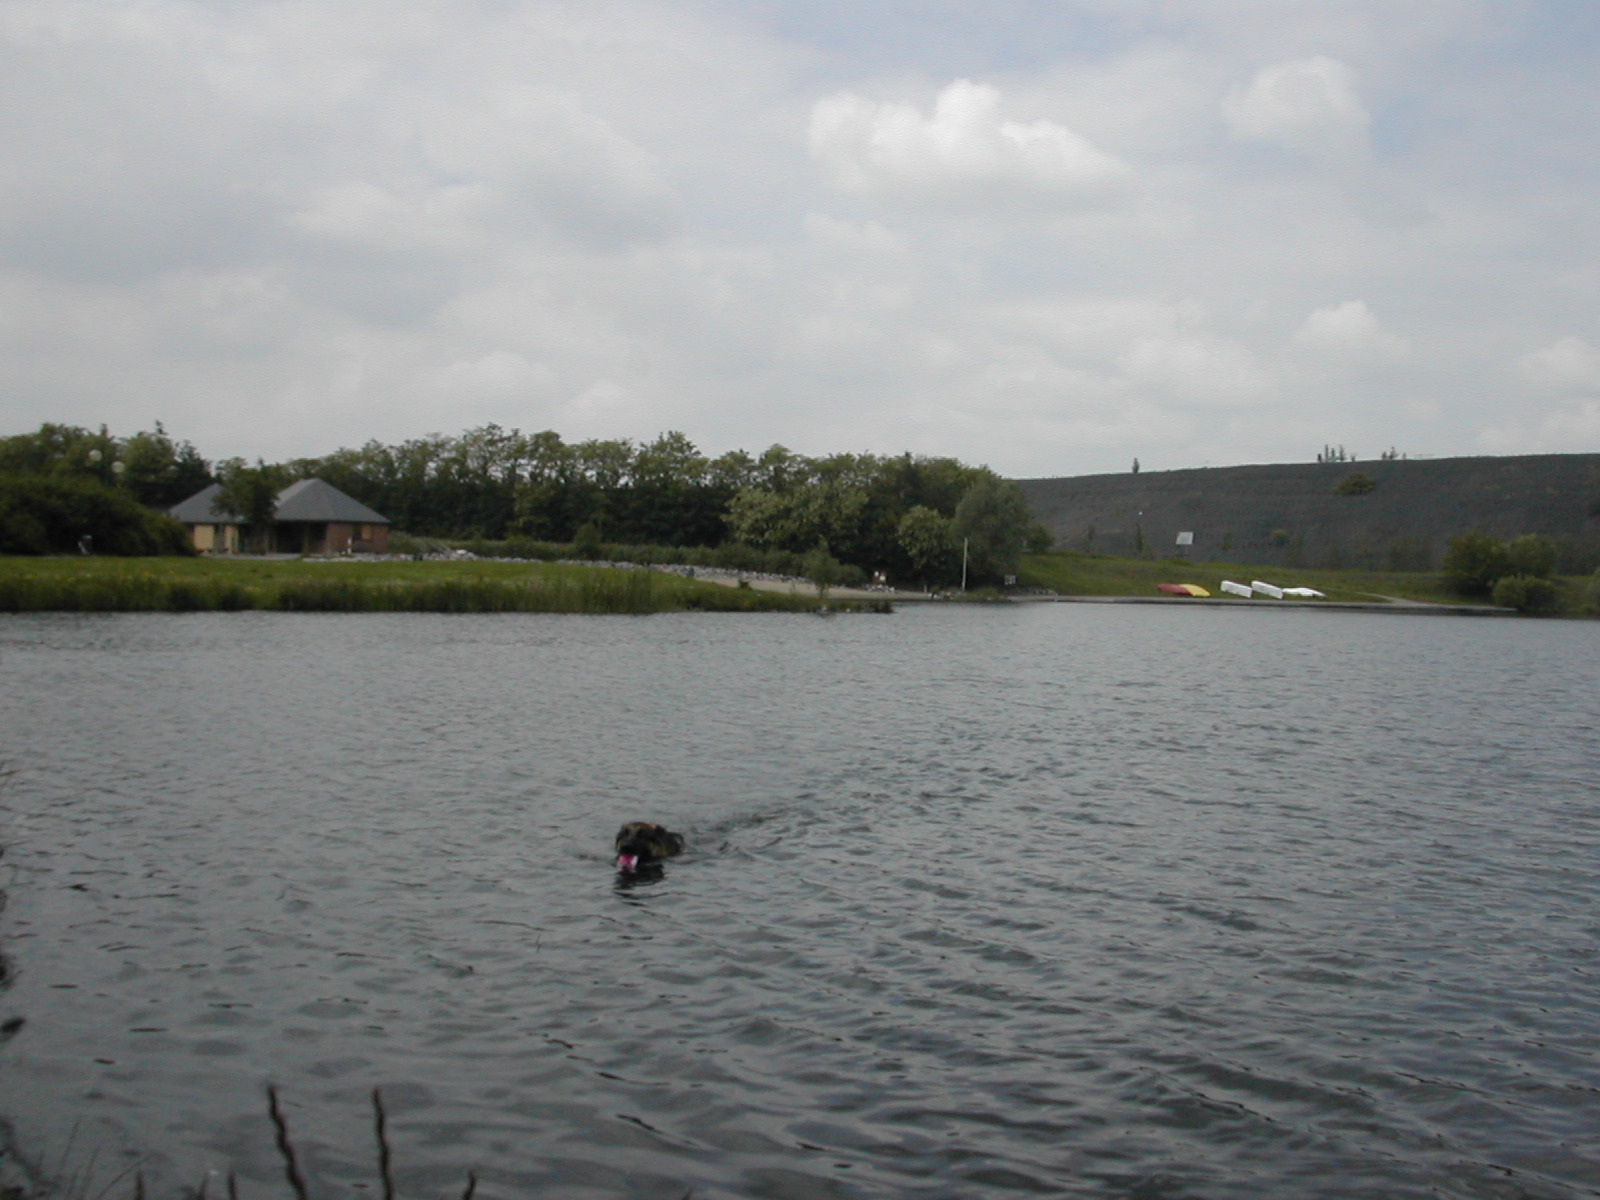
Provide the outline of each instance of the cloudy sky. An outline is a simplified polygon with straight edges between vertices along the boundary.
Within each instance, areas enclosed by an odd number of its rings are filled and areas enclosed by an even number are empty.
[[[0,434],[57,421],[131,433],[159,421],[212,457],[283,458],[494,423],[576,439],[684,432],[708,455],[735,448],[949,454],[1020,477],[1273,461],[1309,461],[1326,442],[1370,458],[1391,447],[1415,456],[1600,451],[1600,4],[1587,0],[136,0],[4,0],[0,24]]]

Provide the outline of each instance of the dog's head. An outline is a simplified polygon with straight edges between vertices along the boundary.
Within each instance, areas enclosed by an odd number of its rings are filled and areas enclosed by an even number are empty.
[[[626,873],[631,873],[660,860],[677,855],[683,849],[684,841],[681,835],[669,831],[660,825],[647,822],[629,822],[622,826],[615,839],[617,869]]]

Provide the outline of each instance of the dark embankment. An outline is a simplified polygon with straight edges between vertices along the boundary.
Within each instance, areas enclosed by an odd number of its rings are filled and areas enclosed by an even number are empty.
[[[1550,536],[1560,545],[1563,573],[1587,573],[1600,563],[1600,453],[1245,466],[1017,481],[1037,517],[1055,536],[1060,549],[1123,555],[1173,556],[1179,532],[1193,532],[1188,558],[1278,565],[1425,571],[1437,565],[1451,537],[1476,529],[1504,539],[1530,532]]]

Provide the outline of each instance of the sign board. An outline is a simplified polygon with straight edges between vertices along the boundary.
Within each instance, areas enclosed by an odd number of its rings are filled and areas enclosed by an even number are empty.
[[[1194,535],[1192,531],[1184,531],[1177,534],[1176,544],[1179,546],[1189,546],[1193,545]]]

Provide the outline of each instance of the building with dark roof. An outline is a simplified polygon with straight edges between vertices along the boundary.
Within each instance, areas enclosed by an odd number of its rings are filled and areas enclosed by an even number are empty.
[[[319,479],[302,479],[280,491],[276,497],[274,519],[264,551],[271,553],[304,554],[387,553],[390,520]],[[169,510],[171,516],[187,527],[196,549],[205,553],[238,553],[243,545],[244,519],[215,507],[221,484],[213,484]]]

